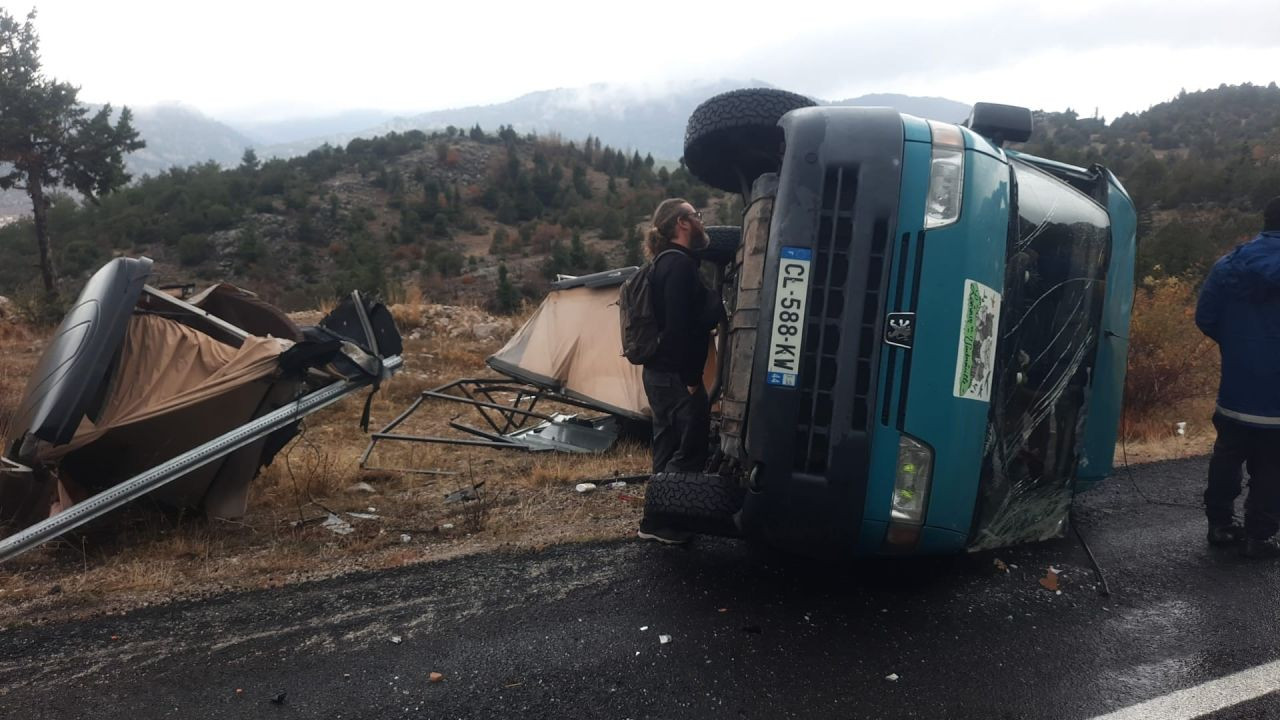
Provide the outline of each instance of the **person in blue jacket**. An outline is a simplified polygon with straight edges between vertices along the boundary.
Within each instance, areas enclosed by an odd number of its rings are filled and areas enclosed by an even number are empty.
[[[1244,543],[1242,553],[1248,557],[1280,558],[1280,543],[1275,536],[1280,527],[1280,196],[1266,204],[1262,232],[1249,242],[1239,246],[1216,262],[1200,290],[1195,319],[1200,330],[1219,345],[1221,356],[1221,377],[1213,422],[1218,433],[1210,462],[1204,499],[1210,545]],[[1250,480],[1243,527],[1234,520],[1234,502],[1241,492],[1241,464],[1247,468]]]

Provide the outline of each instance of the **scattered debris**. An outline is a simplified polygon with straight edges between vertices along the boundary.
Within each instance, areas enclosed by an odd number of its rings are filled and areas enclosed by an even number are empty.
[[[454,529],[454,524],[452,523],[445,523],[440,526],[442,530],[450,530]]]
[[[433,683],[437,683],[441,682],[444,678],[443,673],[433,671],[429,675],[429,682]]]
[[[670,643],[673,638],[669,635],[665,634],[661,634],[659,637],[660,644],[664,645]]]
[[[394,635],[390,637],[390,642],[394,644],[402,644],[402,637],[398,635]]]
[[[1005,562],[998,558],[994,558],[994,566],[997,571],[1007,573],[1009,570],[1009,566]]]
[[[363,520],[375,520],[380,518],[380,516],[373,513],[347,512],[347,515],[351,516],[351,517]]]
[[[411,542],[412,538],[409,534],[402,533],[400,536],[401,543],[407,543]]]
[[[354,532],[353,526],[336,514],[330,513],[325,521],[320,526],[338,535],[346,535]]]
[[[892,673],[886,676],[885,675],[885,680],[892,682],[897,682],[899,679],[899,675],[895,673]]]
[[[347,492],[352,493],[358,493],[356,492],[372,494],[377,492],[376,488],[366,482],[358,482],[347,488]]]
[[[1047,570],[1046,575],[1039,580],[1039,584],[1049,591],[1059,592],[1059,579],[1060,571],[1051,566]]]
[[[485,480],[468,487],[461,488],[446,495],[444,500],[444,504],[454,504],[460,502],[466,502],[480,500],[479,490],[485,485]]]
[[[609,487],[616,490],[622,489],[626,488],[627,484],[625,481],[620,480],[610,483]]]
[[[287,693],[286,691],[281,691],[271,698],[270,697],[270,702],[274,704],[282,704],[285,702]]]
[[[640,629],[640,631],[647,631],[649,628],[649,626],[641,626]]]
[[[597,489],[597,485],[593,483],[580,483],[575,486],[575,491],[579,493],[587,493],[595,491]]]
[[[241,688],[236,688],[235,691],[235,695],[240,696],[244,695],[243,694],[243,689]]]
[[[1175,435],[1181,437],[1186,435],[1187,427],[1187,421],[1180,421],[1175,423]]]

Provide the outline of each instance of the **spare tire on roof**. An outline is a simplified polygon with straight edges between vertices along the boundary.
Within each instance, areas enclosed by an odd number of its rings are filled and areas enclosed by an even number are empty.
[[[754,179],[763,173],[779,171],[782,156],[783,134],[777,124],[781,117],[792,110],[817,105],[814,101],[801,95],[776,89],[755,88],[730,91],[710,98],[695,108],[688,121],[684,146],[684,161],[691,173],[700,180],[718,189],[747,195]]]

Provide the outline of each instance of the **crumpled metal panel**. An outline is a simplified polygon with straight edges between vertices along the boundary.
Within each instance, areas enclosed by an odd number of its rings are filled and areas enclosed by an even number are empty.
[[[553,420],[507,434],[506,438],[525,446],[532,451],[556,451],[572,453],[600,453],[606,451],[616,442],[619,433],[616,417],[608,416],[589,420],[580,418],[576,415],[554,414]]]
[[[1087,414],[1090,373],[1100,328],[1110,239],[1109,219],[1104,209],[1089,197],[1025,163],[1013,161],[1018,213],[1016,232],[1011,228],[999,325],[994,384],[984,454],[977,513],[970,549],[979,550],[1062,536],[1073,495],[1073,485]]]

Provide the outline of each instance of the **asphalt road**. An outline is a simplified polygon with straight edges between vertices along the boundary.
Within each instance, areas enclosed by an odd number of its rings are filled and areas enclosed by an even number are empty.
[[[666,548],[633,541],[557,548],[537,554],[492,555],[140,610],[123,616],[0,631],[0,717],[7,718],[535,718],[1092,718],[1280,660],[1276,595],[1280,563],[1248,560],[1206,546],[1198,509],[1154,504],[1138,495],[1124,474],[1077,501],[1077,523],[1105,571],[1113,595],[1102,597],[1086,555],[1075,538],[929,563],[876,563],[847,567],[802,562],[729,541],[705,539],[688,548]],[[1151,500],[1196,504],[1205,459],[1137,466],[1133,479]],[[1262,690],[1211,718],[1280,718],[1280,699]],[[1061,595],[1045,589],[1038,582],[1050,565],[1062,570]]]

